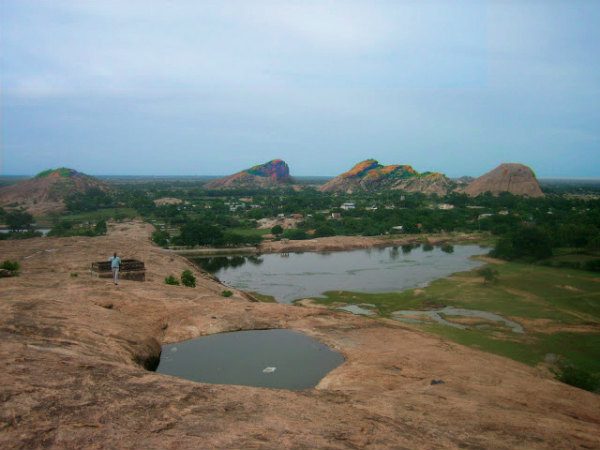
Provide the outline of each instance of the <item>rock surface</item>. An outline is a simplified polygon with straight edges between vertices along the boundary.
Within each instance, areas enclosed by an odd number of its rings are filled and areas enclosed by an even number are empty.
[[[61,168],[42,172],[30,179],[16,184],[0,188],[0,206],[5,206],[16,202],[28,212],[34,215],[42,215],[52,212],[65,210],[65,198],[74,193],[85,193],[90,189],[95,188],[105,191],[111,191],[111,187],[102,181],[72,169]]]
[[[463,191],[473,197],[489,192],[495,195],[506,192],[516,195],[531,197],[540,197],[544,196],[536,177],[532,169],[522,164],[514,163],[505,163],[500,165],[490,172],[481,176],[469,184]]]
[[[153,227],[140,223],[110,224],[108,237],[41,238],[0,242],[2,257],[21,263],[21,276],[0,279],[0,354],[3,366],[0,375],[0,440],[2,449],[31,448],[395,448],[427,449],[487,448],[600,448],[600,396],[559,383],[535,368],[455,344],[392,321],[376,320],[314,308],[249,302],[236,289],[232,298],[219,296],[224,287],[179,256],[151,245],[147,239]],[[147,371],[156,361],[162,345],[217,332],[285,327],[303,332],[340,351],[347,361],[326,376],[315,389],[292,391],[197,383]],[[113,252],[146,262],[147,282],[123,281],[118,285],[89,275],[90,262],[106,259]],[[197,288],[164,285],[164,277],[190,269],[198,276]]]
[[[258,165],[229,176],[215,180],[205,185],[206,188],[212,189],[234,187],[266,187],[281,184],[289,184],[292,180],[289,174],[289,167],[282,159],[275,159],[264,164]]]
[[[429,177],[416,177],[399,180],[395,182],[392,188],[394,190],[399,190],[407,192],[419,192],[430,195],[435,194],[443,196],[454,190],[456,184],[448,178],[444,176],[433,176]]]
[[[382,189],[391,189],[412,192],[435,193],[443,196],[454,188],[454,183],[442,174],[429,172],[421,173],[417,172],[409,165],[393,165],[383,166],[373,159],[369,159],[355,165],[351,170],[340,175],[319,188],[323,192],[334,192],[339,191],[349,193],[361,191],[368,191]]]

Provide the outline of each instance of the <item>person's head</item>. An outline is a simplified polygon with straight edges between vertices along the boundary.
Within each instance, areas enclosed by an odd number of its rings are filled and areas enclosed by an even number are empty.
[[[117,257],[117,252],[114,252],[114,257]]]

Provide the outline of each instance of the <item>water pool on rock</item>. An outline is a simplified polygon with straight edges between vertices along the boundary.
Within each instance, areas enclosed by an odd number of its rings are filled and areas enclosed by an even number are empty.
[[[270,329],[225,333],[201,337],[182,342],[163,346],[160,362],[156,372],[205,383],[242,385],[293,390],[312,388],[329,372],[344,362],[343,356],[338,352],[332,350],[324,344],[300,332],[282,329]]]

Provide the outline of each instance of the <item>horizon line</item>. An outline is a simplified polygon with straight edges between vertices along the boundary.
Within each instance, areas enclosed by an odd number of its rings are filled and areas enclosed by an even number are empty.
[[[174,175],[162,174],[158,175],[150,174],[137,175],[127,174],[118,174],[114,175],[106,174],[91,174],[83,172],[86,175],[96,177],[117,178],[115,177],[132,178],[223,178],[232,175]],[[587,180],[600,180],[600,176],[536,176],[537,180],[542,179],[550,180],[554,179],[558,180],[562,179]],[[291,176],[291,178],[335,178],[341,174],[336,175],[301,175]],[[33,178],[37,175],[15,174],[6,174],[0,175],[0,179],[6,177]],[[447,176],[448,178],[453,179],[468,177],[468,175],[464,175],[460,176]]]

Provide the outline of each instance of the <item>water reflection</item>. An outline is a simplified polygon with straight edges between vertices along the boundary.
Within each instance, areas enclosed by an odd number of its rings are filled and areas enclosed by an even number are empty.
[[[401,246],[403,254],[410,254],[413,249],[420,247],[417,245],[410,244],[406,244]]]
[[[257,266],[261,265],[263,263],[263,259],[257,255],[253,255],[249,256],[220,256],[204,258],[190,258],[192,259],[205,270],[211,273],[216,273],[223,269],[240,267],[247,263]]]
[[[289,303],[297,299],[320,296],[327,291],[340,290],[370,293],[397,292],[416,287],[423,287],[433,280],[444,277],[458,271],[469,270],[482,264],[467,258],[487,252],[479,246],[454,246],[452,252],[430,245],[431,249],[413,245],[407,252],[402,246],[402,253],[393,248],[383,248],[323,254],[315,253],[292,253],[284,258],[278,254],[271,254],[259,256],[227,256],[208,258],[194,258],[195,262],[214,274],[225,284],[239,289],[253,291],[276,298],[278,302]]]
[[[414,316],[427,316],[438,323],[449,326],[465,330],[467,326],[457,323],[445,320],[441,315],[456,316],[460,316],[472,318],[478,318],[490,321],[504,323],[504,325],[512,329],[513,333],[523,333],[524,329],[521,325],[502,316],[497,314],[485,311],[456,308],[452,306],[448,306],[438,310],[426,310],[422,311],[414,310],[402,310],[393,312],[395,320],[413,323],[426,323],[426,321],[415,319]],[[402,316],[413,316],[407,318]]]

